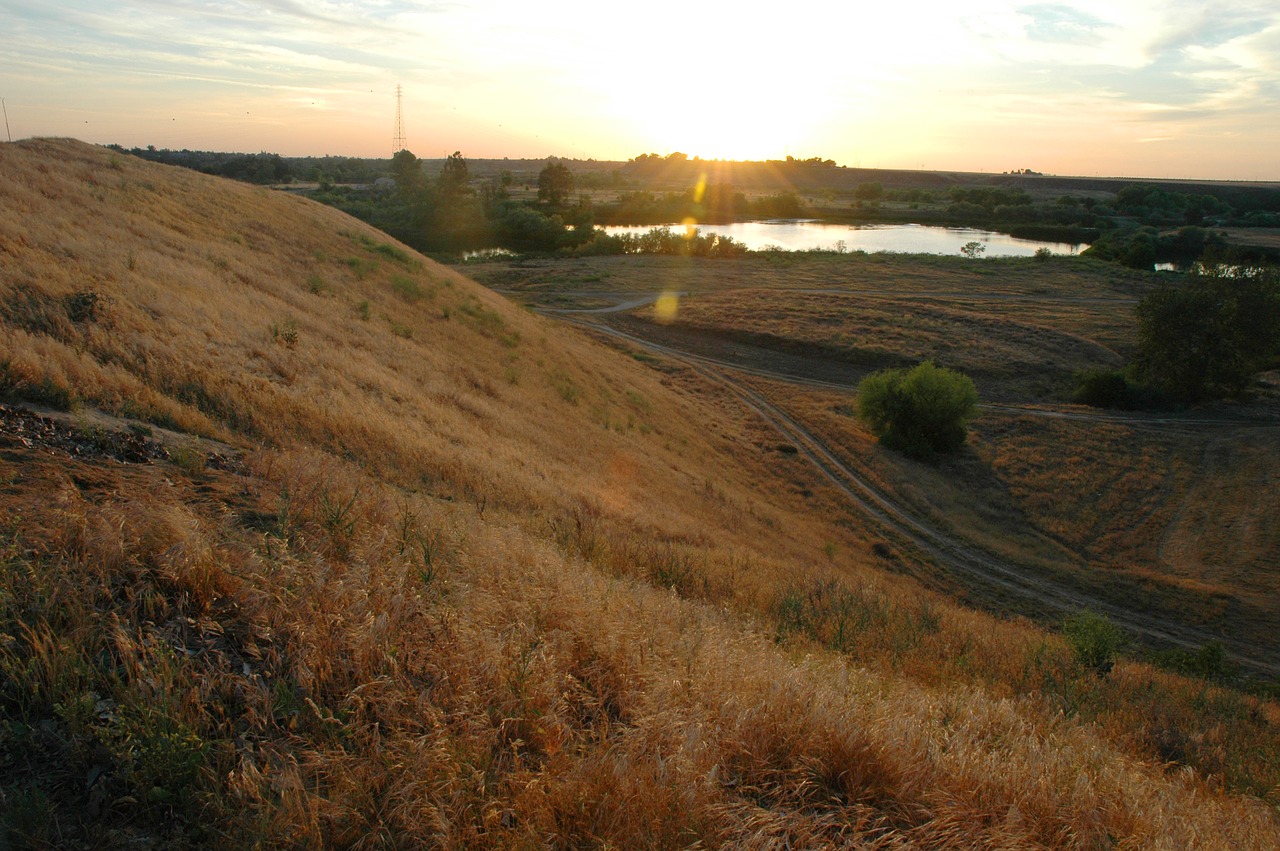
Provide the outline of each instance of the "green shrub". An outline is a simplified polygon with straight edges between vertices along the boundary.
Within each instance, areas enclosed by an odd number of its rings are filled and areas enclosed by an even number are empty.
[[[409,254],[393,245],[386,243],[380,243],[373,246],[373,250],[377,253],[381,255],[411,268],[415,268],[420,265]]]
[[[1179,648],[1159,652],[1152,658],[1155,663],[1175,671],[1207,680],[1223,682],[1232,680],[1236,675],[1236,669],[1226,657],[1225,649],[1220,642],[1209,642],[1193,651]]]
[[[1080,371],[1075,374],[1075,387],[1072,397],[1073,402],[1099,408],[1130,409],[1136,407],[1141,393],[1139,388],[1131,382],[1123,370],[1090,369]]]
[[[393,275],[391,281],[392,289],[403,299],[411,303],[418,301],[424,297],[426,293],[420,283],[416,279],[401,275]]]
[[[1156,259],[1156,243],[1154,238],[1148,234],[1140,232],[1128,241],[1118,257],[1121,264],[1130,268],[1149,271],[1153,269]]]
[[[958,450],[965,442],[968,422],[978,401],[977,391],[971,379],[960,373],[926,362],[910,369],[892,369],[875,373],[863,379],[858,388],[858,415],[885,446],[918,457],[930,457],[936,454]]]
[[[1123,635],[1120,629],[1105,616],[1089,611],[1082,611],[1064,618],[1063,631],[1078,663],[1098,676],[1106,676],[1113,667],[1115,656],[1123,641]]]
[[[272,340],[289,348],[295,347],[299,340],[299,335],[296,324],[291,318],[281,323],[272,323],[269,329]]]

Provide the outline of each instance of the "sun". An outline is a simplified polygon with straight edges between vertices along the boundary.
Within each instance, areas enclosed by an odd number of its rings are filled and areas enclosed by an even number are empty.
[[[632,99],[629,103],[628,117],[638,137],[650,140],[655,150],[664,153],[679,151],[706,159],[758,160],[783,158],[788,152],[807,150],[815,119],[821,116],[820,107],[802,92],[783,90],[773,81],[741,79],[734,85],[709,85],[695,79],[680,80],[663,96]]]
[[[830,57],[813,53],[813,35],[806,28],[803,39],[793,34],[762,42],[758,19],[742,15],[736,3],[712,2],[681,6],[678,17],[625,15],[615,25],[629,33],[628,46],[614,47],[620,67],[651,68],[654,72],[631,80],[610,79],[605,110],[624,124],[630,137],[659,153],[681,152],[706,159],[772,159],[812,148],[814,130],[830,117],[838,74],[821,64]],[[778,27],[791,27],[782,15]]]

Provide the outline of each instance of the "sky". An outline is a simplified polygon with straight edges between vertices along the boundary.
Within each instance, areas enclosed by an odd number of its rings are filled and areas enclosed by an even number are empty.
[[[784,3],[549,0],[538,2],[422,0],[0,0],[4,39],[0,86],[10,137],[69,136],[95,143],[284,154],[389,157],[393,151],[398,87],[407,148],[420,157],[519,158],[563,157],[623,161],[645,152],[735,159],[825,158],[852,167],[1000,172],[1024,168],[1065,175],[1280,181],[1280,1],[1068,0],[1064,2],[793,0]]]

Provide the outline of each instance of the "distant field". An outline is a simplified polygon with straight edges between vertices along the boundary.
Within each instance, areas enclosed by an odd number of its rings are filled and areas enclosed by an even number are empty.
[[[537,261],[469,266],[466,271],[478,280],[528,302],[560,308],[598,308],[606,298],[664,291],[683,292],[676,321],[681,328],[826,360],[877,367],[934,359],[937,363],[970,372],[990,398],[1040,398],[1068,393],[1075,370],[1121,365],[1134,343],[1132,311],[1139,297],[1157,285],[1158,277],[1087,260],[1060,258],[1049,264],[1017,259],[962,261],[955,258],[883,254],[861,255],[782,253],[708,263],[665,257],[596,258],[578,261]]]
[[[705,262],[692,258],[644,255],[572,259],[536,259],[468,264],[463,268],[468,276],[495,289],[510,291],[532,300],[537,293],[639,293],[683,290],[698,293],[754,287],[788,289],[843,289],[902,294],[980,294],[1002,296],[1056,296],[1075,299],[1136,299],[1157,285],[1160,277],[1110,264],[1075,258],[1057,258],[1051,263],[1038,263],[1020,257],[966,261],[956,257],[895,254],[854,254],[779,252]]]
[[[1228,235],[1229,241],[1234,244],[1255,246],[1276,249],[1280,249],[1280,229],[1268,228],[1227,228],[1223,231]]]

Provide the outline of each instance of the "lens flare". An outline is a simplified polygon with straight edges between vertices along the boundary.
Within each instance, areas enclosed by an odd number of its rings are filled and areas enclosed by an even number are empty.
[[[656,321],[666,324],[674,322],[677,316],[679,304],[679,293],[665,292],[657,298],[654,307],[654,313]]]

